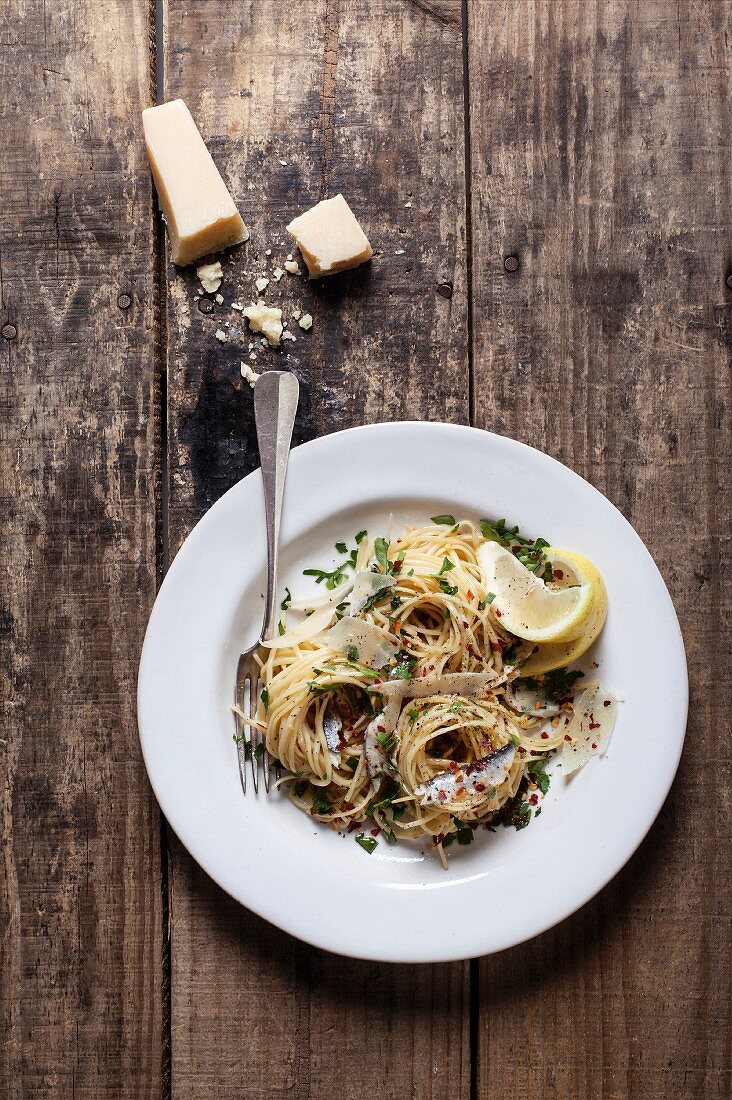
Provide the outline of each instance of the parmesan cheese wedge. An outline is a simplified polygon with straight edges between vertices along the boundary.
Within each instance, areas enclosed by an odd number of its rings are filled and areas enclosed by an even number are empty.
[[[170,239],[173,263],[184,266],[207,254],[216,252],[249,239],[248,231],[185,103],[180,99],[143,110],[142,117],[146,149]]]

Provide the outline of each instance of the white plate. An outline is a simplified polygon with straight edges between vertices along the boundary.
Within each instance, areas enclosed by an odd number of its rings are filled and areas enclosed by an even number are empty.
[[[594,896],[627,861],[650,828],[670,788],[681,754],[687,714],[687,673],[682,639],[671,600],[653,560],[627,521],[597,490],[557,461],[518,442],[470,428],[444,424],[392,423],[354,429],[309,442],[291,453],[282,530],[281,583],[298,595],[307,587],[302,568],[336,561],[334,542],[349,541],[363,527],[378,535],[393,512],[394,528],[447,512],[466,517],[506,518],[526,532],[588,555],[601,569],[609,594],[609,619],[594,653],[603,684],[625,696],[608,752],[569,780],[555,774],[541,814],[528,828],[478,832],[471,847],[451,846],[449,871],[416,844],[379,845],[372,855],[296,810],[284,796],[241,795],[230,707],[238,655],[256,636],[262,615],[265,565],[263,504],[258,470],[227,492],[197,525],[174,560],[154,605],[142,653],[138,690],[139,727],[146,766],[162,810],[185,846],[213,879],[233,897],[279,927],[319,947],[351,956],[388,961],[422,962],[460,959],[502,950],[548,929]]]

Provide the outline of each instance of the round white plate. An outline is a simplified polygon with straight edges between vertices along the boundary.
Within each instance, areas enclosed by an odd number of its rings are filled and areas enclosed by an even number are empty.
[[[688,689],[684,647],[672,602],[653,560],[627,521],[597,490],[551,457],[512,440],[467,427],[424,423],[392,423],[347,430],[308,443],[292,451],[284,504],[280,583],[299,595],[312,583],[302,568],[336,562],[335,541],[352,541],[359,529],[384,534],[390,513],[394,530],[439,513],[507,520],[529,534],[584,553],[600,567],[610,596],[607,624],[593,653],[603,685],[624,697],[609,750],[568,780],[555,773],[540,816],[523,830],[479,831],[472,846],[449,848],[449,871],[417,843],[379,844],[373,854],[295,810],[285,795],[241,794],[230,709],[238,654],[256,638],[262,616],[265,566],[263,501],[258,470],[227,492],[196,526],[171,565],[154,606],[142,651],[138,690],[139,727],[145,762],[161,808],[180,839],[208,874],[233,897],[277,926],[319,947],[350,956],[387,961],[426,962],[460,959],[502,950],[544,931],[591,899],[628,860],[655,820],[675,775],[684,739]]]

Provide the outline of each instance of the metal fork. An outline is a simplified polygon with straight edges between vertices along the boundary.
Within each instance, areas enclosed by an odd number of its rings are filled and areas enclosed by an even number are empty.
[[[242,789],[246,795],[246,766],[247,746],[244,735],[244,727],[248,726],[250,734],[250,756],[254,792],[258,792],[259,759],[262,758],[265,790],[270,793],[270,759],[257,728],[241,717],[242,713],[253,721],[259,698],[260,667],[256,658],[262,642],[271,638],[275,629],[278,544],[282,503],[291,440],[299,394],[299,386],[295,376],[287,372],[273,371],[262,374],[255,384],[254,395],[255,420],[264,494],[267,547],[267,577],[263,626],[258,641],[240,656],[237,668],[235,691],[235,717],[237,752]]]

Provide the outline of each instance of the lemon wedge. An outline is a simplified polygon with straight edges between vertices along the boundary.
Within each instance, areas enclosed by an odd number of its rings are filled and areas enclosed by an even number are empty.
[[[582,583],[590,585],[593,593],[592,606],[579,634],[570,640],[540,644],[522,667],[521,676],[536,676],[568,665],[577,660],[594,644],[602,630],[607,616],[607,591],[599,569],[588,559],[573,551],[548,548],[545,552],[555,572],[563,574],[554,583],[561,585]]]
[[[593,584],[580,581],[564,587],[551,587],[529,570],[506,548],[495,542],[486,542],[479,547],[477,554],[487,594],[493,592],[492,610],[504,627],[511,633],[523,639],[540,643],[558,643],[573,639],[581,633],[593,607]]]

